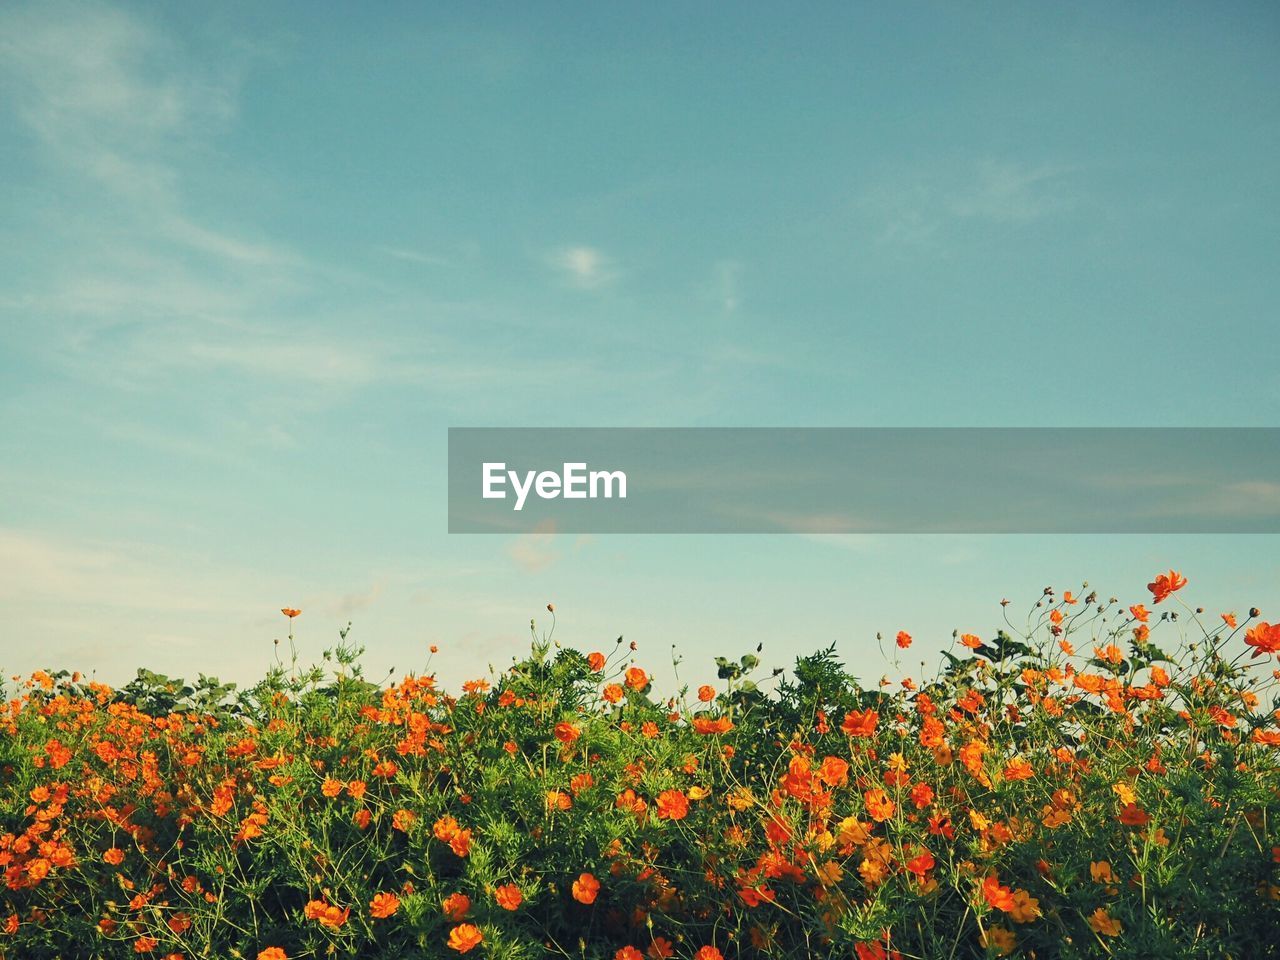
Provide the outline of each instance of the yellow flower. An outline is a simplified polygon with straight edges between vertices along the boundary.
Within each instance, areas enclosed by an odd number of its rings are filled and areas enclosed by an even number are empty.
[[[742,811],[752,806],[755,802],[754,795],[750,789],[743,787],[738,787],[731,792],[727,800],[728,805],[736,811]]]
[[[833,886],[839,883],[843,877],[844,872],[839,863],[833,861],[829,861],[816,868],[815,872],[820,882],[825,886]]]
[[[1016,939],[1011,930],[997,926],[992,926],[983,933],[980,939],[980,943],[984,948],[992,950],[997,956],[1004,956],[1010,953],[1016,946]]]
[[[1018,923],[1029,923],[1040,916],[1039,902],[1025,890],[1018,889],[1013,892],[1014,907],[1009,912],[1012,919]]]
[[[1130,785],[1122,781],[1112,784],[1111,789],[1119,798],[1122,805],[1127,805],[1136,803],[1137,797]]]
[[[1090,867],[1090,873],[1094,882],[1101,883],[1113,883],[1115,878],[1110,865],[1106,860],[1099,862],[1091,862]]]
[[[711,790],[701,786],[692,786],[687,792],[688,799],[696,801],[702,800],[711,795]]]

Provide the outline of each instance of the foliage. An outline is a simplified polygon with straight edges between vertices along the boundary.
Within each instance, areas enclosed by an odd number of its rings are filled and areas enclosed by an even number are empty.
[[[537,634],[529,657],[501,674],[447,694],[427,672],[384,687],[365,681],[346,635],[318,669],[279,665],[247,691],[202,676],[194,685],[145,672],[119,691],[68,673],[36,672],[0,713],[0,958],[428,958],[464,953],[497,958],[786,957],[1272,957],[1280,955],[1280,778],[1274,664],[1280,629],[1250,616],[1212,621],[1188,607],[1157,617],[1145,607],[1045,591],[1019,630],[1010,623],[987,640],[959,634],[936,675],[860,685],[829,647],[798,661],[788,676],[755,679],[761,653],[715,660],[721,686],[659,699],[631,644],[585,655]],[[1153,604],[1180,604],[1184,579],[1171,571],[1150,584]]]

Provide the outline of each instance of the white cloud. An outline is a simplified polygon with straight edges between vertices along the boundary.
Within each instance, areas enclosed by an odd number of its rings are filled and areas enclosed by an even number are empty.
[[[1064,214],[1080,202],[1068,179],[1075,168],[1049,164],[1032,165],[1016,161],[985,159],[942,172],[919,175],[909,182],[885,182],[868,190],[857,201],[855,206],[877,226],[877,242],[888,245],[925,246],[933,245],[946,230],[970,223],[1026,225]]]
[[[953,195],[949,202],[951,212],[961,218],[976,218],[1007,222],[1029,222],[1060,213],[1072,208],[1075,201],[1063,184],[1063,177],[1071,171],[1067,168],[1046,165],[1030,166],[1014,162],[985,161],[978,165],[972,182]]]
[[[549,263],[573,286],[582,289],[596,289],[612,283],[617,277],[617,272],[612,259],[598,249],[583,245],[575,245],[560,248],[552,252],[548,258]]]

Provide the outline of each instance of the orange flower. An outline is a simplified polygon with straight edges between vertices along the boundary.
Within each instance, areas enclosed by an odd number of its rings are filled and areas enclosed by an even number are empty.
[[[416,814],[406,809],[399,809],[394,814],[392,820],[392,825],[393,829],[403,832],[408,833],[417,819]]]
[[[1150,613],[1142,603],[1130,606],[1129,611],[1136,620],[1142,623],[1147,623],[1149,619]]]
[[[665,819],[678,820],[685,818],[689,810],[688,801],[684,793],[679,790],[671,789],[662,792],[657,798],[657,809],[659,818]]]
[[[383,892],[375,895],[369,904],[370,914],[373,918],[380,919],[389,917],[396,913],[402,903],[394,893]]]
[[[451,929],[447,942],[448,947],[460,953],[466,953],[483,942],[483,935],[477,927],[471,924],[461,924]]]
[[[606,664],[606,660],[605,655],[599,652],[592,652],[587,659],[589,667],[596,672],[600,672]]]
[[[350,914],[350,908],[341,909],[324,901],[312,900],[305,906],[304,913],[305,919],[314,919],[322,925],[337,930],[345,924]]]
[[[711,685],[701,685],[698,690],[698,699],[705,703],[710,702],[716,697],[716,691]]]
[[[699,715],[693,719],[692,725],[696,733],[703,735],[709,735],[727,733],[733,728],[732,721],[726,716],[714,719]]]
[[[472,906],[470,898],[463,893],[455,892],[446,897],[442,903],[442,910],[447,918],[454,921],[460,921],[466,918]]]
[[[273,946],[260,951],[257,956],[257,960],[288,960],[287,954],[282,948]]]
[[[694,955],[694,960],[724,960],[723,955],[719,949],[713,946],[707,945],[700,948]]]
[[[523,901],[523,895],[519,887],[515,884],[505,884],[497,888],[494,892],[496,902],[505,910],[516,911]]]
[[[581,730],[576,726],[566,721],[561,721],[554,726],[553,733],[556,738],[563,743],[567,744],[571,744],[577,740],[581,734]]]
[[[1009,887],[1000,884],[997,876],[994,872],[987,875],[983,881],[982,892],[985,899],[992,907],[1006,912],[1014,910],[1015,902],[1012,891]]]
[[[1187,579],[1178,572],[1171,569],[1167,574],[1159,574],[1153,581],[1146,586],[1153,596],[1153,603],[1158,604],[1188,583]]]
[[[623,687],[615,683],[612,683],[605,686],[602,695],[604,700],[611,704],[616,704],[620,702],[626,694]]]
[[[1104,936],[1115,937],[1120,935],[1122,931],[1122,926],[1119,921],[1111,917],[1105,907],[1098,907],[1088,918],[1088,924],[1096,933]]]
[[[281,609],[282,614],[283,614],[290,619],[296,618],[302,611],[299,609],[286,607]]]
[[[634,666],[627,669],[625,676],[626,685],[637,691],[641,691],[649,685],[650,679],[644,670]]]
[[[909,648],[912,642],[912,636],[905,631],[899,631],[896,636],[896,645],[903,650]]]
[[[111,865],[119,865],[125,858],[124,850],[114,847],[105,851],[102,857],[103,861]]]
[[[1151,817],[1140,807],[1133,803],[1128,803],[1123,808],[1119,817],[1121,823],[1130,826],[1144,826],[1150,821]]]
[[[674,956],[674,948],[670,940],[664,937],[659,936],[654,938],[645,954],[652,960],[668,960]]]
[[[879,717],[878,713],[872,709],[863,711],[849,711],[846,715],[842,724],[842,730],[848,735],[854,737],[869,737],[873,735],[877,726]]]
[[[927,851],[907,861],[906,866],[907,870],[923,880],[928,871],[934,867],[936,862],[933,856]]]
[[[592,874],[583,872],[572,884],[572,894],[574,899],[581,903],[589,905],[595,902],[600,888],[599,882]]]
[[[1246,645],[1253,647],[1252,659],[1264,654],[1274,654],[1280,651],[1280,622],[1274,625],[1261,621],[1246,633],[1245,638]]]
[[[883,789],[876,788],[864,791],[864,799],[868,815],[877,822],[882,822],[892,817],[895,811],[895,805],[888,797]]]
[[[644,960],[643,955],[639,950],[632,946],[628,945],[617,950],[614,956],[614,960]]]
[[[959,641],[966,647],[975,650],[982,645],[982,641],[978,636],[970,634],[962,634]]]

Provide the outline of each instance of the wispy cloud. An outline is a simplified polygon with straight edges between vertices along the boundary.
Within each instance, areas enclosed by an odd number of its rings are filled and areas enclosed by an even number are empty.
[[[379,246],[374,249],[379,254],[393,259],[426,266],[439,267],[444,267],[452,265],[453,261],[449,258],[400,247],[388,246]]]
[[[234,261],[271,264],[292,255],[260,239],[248,240],[193,218],[183,204],[183,169],[193,145],[212,131],[224,128],[235,118],[240,76],[237,67],[201,65],[168,36],[128,12],[96,3],[66,5],[52,3],[12,7],[0,14],[0,76],[4,76],[8,108],[41,145],[49,159],[68,176],[87,178],[127,204],[132,220],[168,242]]]
[[[583,245],[574,245],[559,248],[551,252],[548,257],[548,263],[572,286],[586,290],[601,288],[615,281],[619,275],[613,260],[599,249]]]
[[[1026,223],[1070,210],[1077,202],[1064,180],[1073,170],[1067,167],[1048,165],[1030,166],[1016,162],[988,160],[978,164],[972,181],[958,190],[948,201],[950,210],[956,217],[985,219],[994,221]]]
[[[944,238],[948,231],[972,223],[1026,225],[1070,212],[1081,200],[1070,179],[1076,168],[1048,163],[1036,164],[988,158],[941,172],[932,171],[916,175],[910,180],[891,179],[864,192],[855,203],[859,212],[868,218],[877,232],[876,241],[885,245],[920,246],[930,245]]]

